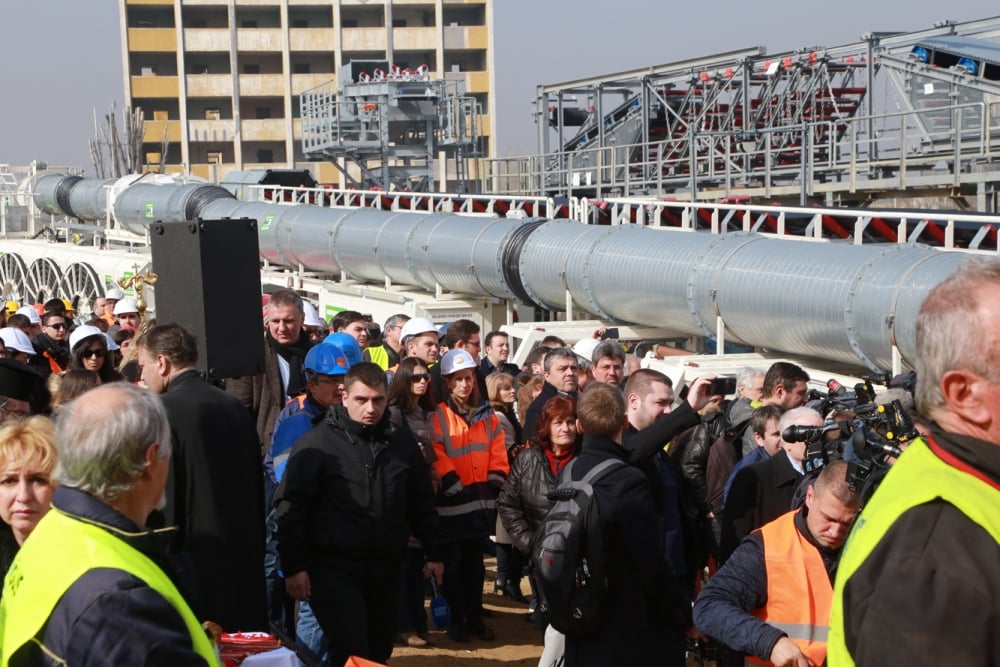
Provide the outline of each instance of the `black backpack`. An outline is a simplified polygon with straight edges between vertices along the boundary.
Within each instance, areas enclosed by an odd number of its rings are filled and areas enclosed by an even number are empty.
[[[601,528],[598,504],[594,496],[593,485],[612,470],[626,464],[617,459],[609,459],[595,466],[580,481],[572,481],[573,458],[560,473],[556,487],[548,493],[548,499],[555,501],[536,531],[531,548],[531,561],[535,573],[539,599],[539,609],[548,623],[564,635],[577,636],[592,632],[599,627],[603,603],[607,590],[607,572],[603,533]]]

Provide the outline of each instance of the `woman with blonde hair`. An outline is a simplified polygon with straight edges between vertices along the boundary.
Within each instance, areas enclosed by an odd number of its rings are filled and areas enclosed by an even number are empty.
[[[20,546],[50,508],[54,487],[51,475],[56,463],[55,429],[51,420],[42,416],[33,417],[5,422],[0,428],[0,518],[3,522],[0,526],[0,575],[5,576]]]

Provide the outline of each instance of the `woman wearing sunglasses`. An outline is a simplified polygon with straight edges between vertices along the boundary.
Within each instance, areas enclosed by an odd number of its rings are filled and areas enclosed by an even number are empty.
[[[432,441],[432,426],[431,421],[435,408],[430,385],[431,376],[424,361],[416,357],[407,357],[399,364],[390,388],[389,399],[391,421],[398,427],[410,431],[419,445],[424,457],[435,495],[440,489],[440,479],[433,467],[435,456]],[[411,647],[429,647],[427,619],[424,604],[424,578],[422,572],[424,557],[420,543],[411,535],[403,565],[401,602],[397,622],[398,642]]]
[[[102,383],[117,381],[122,379],[110,361],[107,339],[104,333],[96,327],[88,325],[83,325],[75,329],[70,336],[71,362],[71,368],[77,370],[88,370],[97,373]]]

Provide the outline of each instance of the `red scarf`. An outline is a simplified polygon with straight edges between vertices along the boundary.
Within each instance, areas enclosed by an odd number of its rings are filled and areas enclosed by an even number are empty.
[[[556,454],[551,448],[545,448],[544,450],[554,476],[558,477],[560,471],[574,456],[576,452],[576,444],[564,450],[560,454]]]

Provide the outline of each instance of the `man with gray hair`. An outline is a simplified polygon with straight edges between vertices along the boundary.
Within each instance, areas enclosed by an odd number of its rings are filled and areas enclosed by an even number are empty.
[[[737,372],[737,399],[730,404],[727,410],[727,414],[730,424],[739,424],[749,419],[754,409],[762,405],[761,400],[763,393],[763,387],[765,375],[765,370],[749,366],[744,366]]]
[[[312,344],[303,328],[305,313],[302,298],[292,290],[280,290],[272,294],[267,306],[264,339],[264,371],[256,375],[228,379],[225,391],[236,396],[255,418],[262,453],[272,441],[274,425],[279,413],[291,398],[303,392],[306,382],[302,370],[304,358]]]
[[[407,314],[399,313],[389,317],[384,323],[382,334],[382,345],[366,348],[363,353],[364,360],[377,364],[383,371],[398,365],[404,353],[401,338],[402,327],[411,319]]]
[[[171,456],[170,431],[165,411],[157,395],[126,383],[114,383],[95,388],[63,407],[57,426],[58,463],[53,476],[58,483],[50,512],[45,515],[20,550],[6,577],[0,609],[0,664],[35,665],[59,664],[166,665],[218,665],[212,643],[164,567],[170,531],[151,531],[145,526],[150,513],[163,503]]]
[[[543,364],[545,381],[541,391],[528,408],[526,412],[523,430],[523,437],[526,443],[534,436],[536,423],[546,402],[551,398],[560,394],[576,401],[579,380],[577,372],[577,355],[571,348],[555,348],[546,353]]]
[[[913,442],[892,467],[854,525],[839,565],[830,620],[829,665],[1000,665],[997,625],[1000,613],[1000,351],[1000,261],[969,260],[927,296],[918,315],[916,329],[917,408],[930,422],[929,434]]]
[[[618,343],[611,341],[602,341],[595,348],[592,354],[591,360],[593,364],[593,373],[595,381],[613,385],[620,388],[624,377],[624,370],[626,357],[624,349]]]

